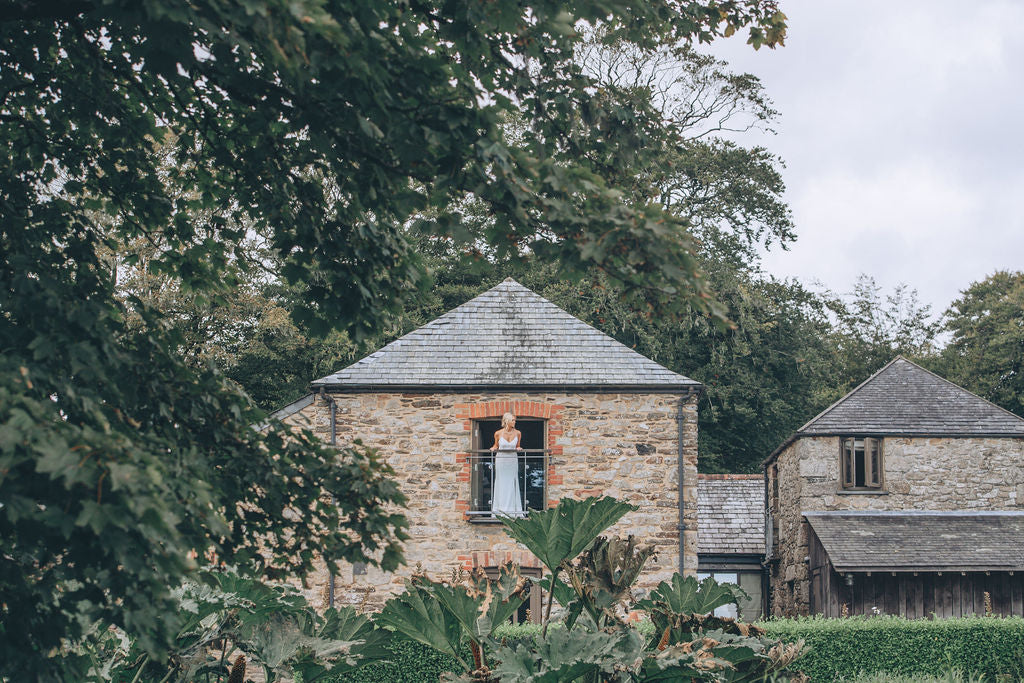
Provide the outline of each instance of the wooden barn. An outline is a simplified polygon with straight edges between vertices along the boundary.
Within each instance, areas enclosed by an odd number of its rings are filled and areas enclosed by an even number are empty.
[[[1024,538],[1024,512],[961,511],[957,512],[910,511],[904,512],[804,512],[809,525],[810,612],[832,618],[846,614],[896,614],[910,618],[1024,614]]]

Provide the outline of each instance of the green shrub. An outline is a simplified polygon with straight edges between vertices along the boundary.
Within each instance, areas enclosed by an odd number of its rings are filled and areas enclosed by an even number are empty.
[[[432,649],[418,643],[395,637],[396,638],[385,646],[393,653],[392,661],[371,664],[354,672],[329,679],[333,683],[437,683],[442,673],[458,671],[458,665],[452,657],[443,655]],[[468,646],[464,653],[464,658],[471,657]]]
[[[330,679],[331,683],[437,683],[441,674],[446,671],[453,672],[459,668],[453,658],[441,655],[435,651],[423,645],[396,637],[387,647],[393,654],[393,661],[376,663],[354,672]],[[496,631],[496,636],[510,643],[538,636],[541,632],[541,625],[528,623],[524,624],[500,626]],[[653,630],[649,622],[641,622],[638,629],[647,636]],[[463,656],[470,657],[468,646]],[[561,624],[555,623],[551,628],[559,628]]]
[[[923,681],[978,680],[982,675],[986,683],[1024,680],[1024,620],[1018,617],[911,620],[895,617],[855,617],[846,619],[803,618],[799,619],[775,619],[761,623],[770,637],[790,641],[803,638],[811,649],[795,666],[816,681]],[[332,679],[338,683],[436,683],[442,671],[455,671],[455,662],[421,645],[396,639],[389,647],[395,656],[393,663],[372,665],[352,674]],[[539,635],[540,627],[532,624],[502,626],[495,633],[511,642]],[[649,632],[652,627],[648,621],[637,625],[642,632]],[[950,677],[949,671],[962,671],[962,678]]]
[[[397,637],[385,646],[394,654],[391,661],[372,664],[354,672],[329,679],[331,683],[437,683],[442,673],[457,671],[458,666],[453,658],[441,655],[436,651],[418,643]],[[504,640],[509,644],[541,635],[541,628],[539,624],[528,623],[515,625],[511,624],[498,627],[495,632],[496,637]],[[650,621],[642,621],[637,624],[638,631],[648,637],[654,630]],[[552,629],[560,628],[562,624],[552,623]],[[464,653],[464,657],[470,657],[468,646]]]
[[[1018,617],[1000,618],[971,617],[954,619],[912,620],[896,617],[857,617],[844,619],[807,618],[770,620],[762,624],[768,636],[788,641],[803,638],[810,649],[796,666],[815,681],[829,681],[879,673],[913,676],[918,675],[945,677],[952,670],[975,676],[983,675],[990,682],[1024,680],[1024,620]]]
[[[914,675],[905,676],[901,675],[877,674],[859,676],[855,678],[843,678],[839,683],[992,683],[991,679],[980,676],[965,676],[958,672],[951,672],[942,676]]]

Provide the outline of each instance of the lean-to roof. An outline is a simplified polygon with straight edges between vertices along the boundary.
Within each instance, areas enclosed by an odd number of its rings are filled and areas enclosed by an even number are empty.
[[[920,511],[889,512],[873,511],[834,511],[826,512],[804,511],[804,515],[837,571],[1024,571],[1024,511],[960,511],[942,512]]]

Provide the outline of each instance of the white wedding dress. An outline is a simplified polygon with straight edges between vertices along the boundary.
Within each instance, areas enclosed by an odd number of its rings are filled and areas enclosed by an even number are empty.
[[[510,441],[499,435],[498,449],[494,457],[494,476],[492,494],[492,512],[496,514],[513,515],[521,515],[524,511],[519,479],[519,461],[516,449],[518,442],[518,435]]]

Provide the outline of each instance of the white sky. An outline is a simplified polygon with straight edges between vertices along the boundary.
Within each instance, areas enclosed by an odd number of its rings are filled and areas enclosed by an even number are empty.
[[[738,39],[719,40],[708,49],[738,70],[758,75],[781,114],[776,135],[743,139],[748,144],[761,143],[786,160],[787,200],[793,211],[798,239],[788,252],[774,248],[765,258],[765,269],[780,277],[794,276],[807,283],[817,280],[837,292],[849,292],[858,274],[872,274],[887,291],[904,281],[940,314],[967,285],[999,269],[1024,270],[1024,2],[989,0],[969,2],[946,0],[780,0],[790,21],[785,47],[755,51]]]

